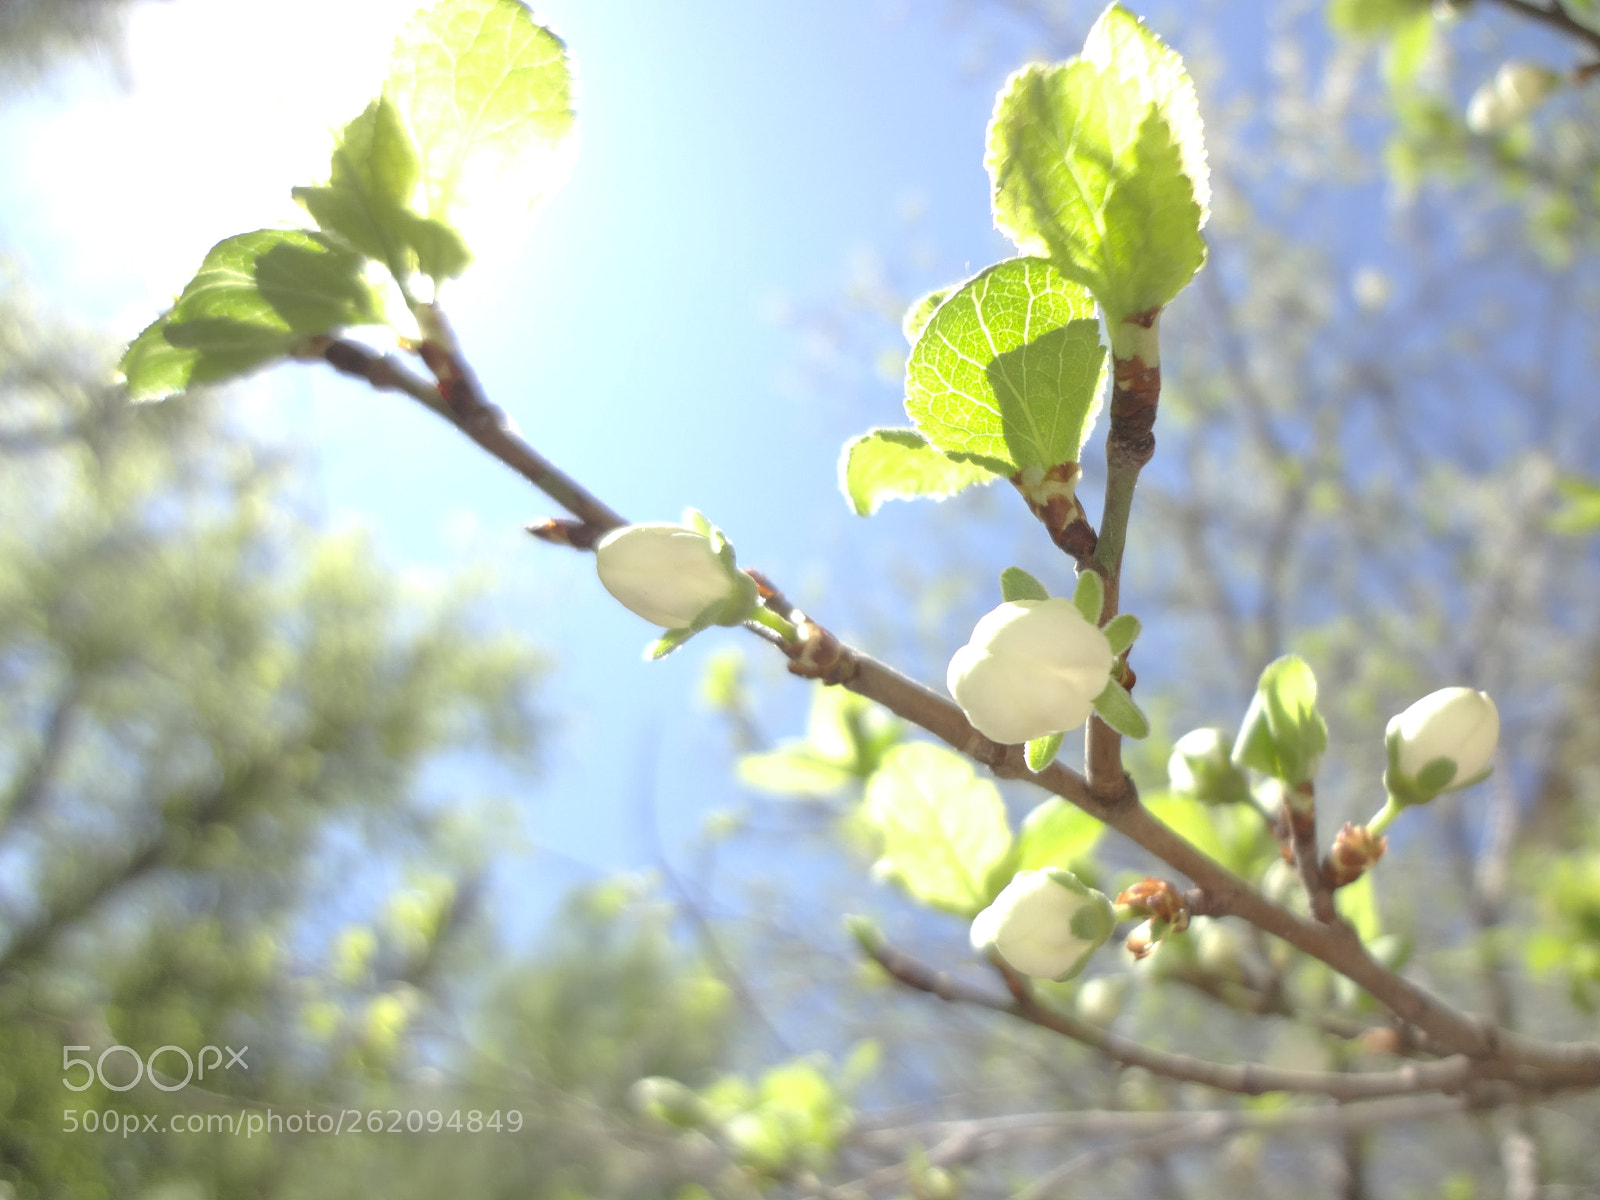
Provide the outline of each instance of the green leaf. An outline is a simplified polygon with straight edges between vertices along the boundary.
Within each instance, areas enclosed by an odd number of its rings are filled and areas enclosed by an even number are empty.
[[[226,239],[213,247],[169,314],[143,332],[130,347],[120,367],[135,400],[159,399],[192,385],[234,377],[282,357],[307,336],[330,333],[342,327],[381,321],[379,300],[363,278],[364,258],[322,235],[301,230],[262,230]]]
[[[647,661],[656,661],[672,653],[690,639],[697,631],[687,628],[669,629],[660,637],[645,648],[645,657]]]
[[[996,472],[967,456],[950,456],[934,448],[915,430],[878,428],[847,442],[839,463],[840,486],[858,516],[871,516],[886,500],[925,497],[941,500],[972,485],[994,481]]]
[[[421,173],[417,154],[393,101],[386,95],[376,100],[344,129],[333,154],[328,185],[293,189],[293,194],[325,232],[341,237],[362,253],[387,266],[398,280],[406,280],[416,269],[437,280],[461,274],[471,257],[459,235],[449,226],[411,211]]]
[[[1045,468],[1076,461],[1098,410],[1105,360],[1091,297],[1041,258],[1020,258],[993,265],[964,284],[934,312],[912,350],[907,367],[906,410],[919,431],[938,449],[996,460],[1007,474],[1027,466]]]
[[[1106,624],[1103,630],[1114,654],[1120,655],[1128,649],[1138,637],[1142,629],[1142,625],[1138,618],[1128,613],[1121,613]]]
[[[1083,58],[1100,68],[1139,85],[1144,99],[1155,104],[1168,125],[1179,148],[1184,170],[1191,183],[1195,200],[1201,210],[1200,223],[1203,227],[1209,215],[1210,191],[1209,173],[1197,93],[1180,57],[1147,28],[1141,19],[1119,4],[1112,4],[1095,23],[1084,42]]]
[[[475,232],[480,225],[518,219],[563,182],[570,167],[574,118],[571,75],[563,42],[533,19],[528,9],[516,0],[445,0],[418,14],[397,41],[384,95],[392,102],[417,156],[420,192],[411,207],[444,230]]]
[[[198,351],[174,346],[166,340],[165,329],[168,318],[164,315],[145,328],[130,345],[124,355],[119,368],[126,382],[128,397],[135,402],[157,401],[182,392],[188,387],[198,355]]]
[[[936,309],[961,285],[953,284],[928,292],[907,308],[902,320],[902,331],[908,343],[914,346],[924,328]]]
[[[1326,15],[1330,27],[1338,33],[1363,37],[1385,35],[1393,32],[1419,14],[1432,16],[1429,12],[1431,0],[1329,0]]]
[[[1293,787],[1313,777],[1327,743],[1327,726],[1316,708],[1317,684],[1309,666],[1296,655],[1286,655],[1269,664],[1260,677],[1257,692],[1243,720],[1231,757],[1237,766],[1248,767],[1280,779]]]
[[[1047,256],[1064,275],[1088,288],[1103,307],[1109,326],[1169,304],[1205,261],[1205,244],[1199,232],[1205,220],[1209,189],[1197,103],[1182,62],[1121,6],[1112,6],[1091,31],[1083,57],[1054,66],[1030,65],[1013,74],[999,95],[988,132],[986,166],[990,174],[995,222],[1024,255]]]
[[[816,756],[841,764],[856,777],[864,779],[876,770],[888,749],[903,737],[906,725],[876,703],[841,686],[826,686],[819,683],[815,689],[807,726],[807,745]]]
[[[1091,570],[1083,570],[1078,576],[1073,598],[1073,603],[1086,620],[1097,626],[1104,608],[1105,590],[1103,578],[1096,572]]]
[[[1117,680],[1111,679],[1094,701],[1094,710],[1106,724],[1124,736],[1134,739],[1141,739],[1149,735],[1150,729],[1148,720],[1127,691]]]
[[[989,874],[1006,860],[1012,843],[1004,802],[993,783],[977,777],[968,761],[953,751],[927,742],[901,744],[890,751],[868,784],[862,814],[883,839],[878,871],[902,884],[911,895],[926,904],[963,916],[973,916],[989,902]]]
[[[1003,600],[1008,602],[1023,600],[1045,600],[1050,598],[1046,587],[1030,574],[1018,567],[1009,567],[1002,572],[1000,578],[1000,588]]]
[[[782,748],[766,753],[744,755],[738,760],[736,772],[741,784],[774,794],[821,798],[835,795],[851,783],[855,777],[847,767],[835,761],[822,759],[806,750],[802,745],[798,747]]]
[[[1409,90],[1432,51],[1436,38],[1437,24],[1430,10],[1424,9],[1413,13],[1395,27],[1386,53],[1385,74],[1389,87],[1395,91]]]
[[[1064,732],[1058,732],[1029,740],[1025,748],[1025,760],[1029,770],[1036,773],[1042,771],[1054,761],[1064,741]]]
[[[1020,872],[1054,866],[1069,869],[1090,855],[1105,829],[1103,824],[1079,808],[1058,797],[1051,797],[1033,809],[1023,821],[1018,837],[1016,870]]]
[[[1210,857],[1225,863],[1230,859],[1229,848],[1218,829],[1214,810],[1187,796],[1171,792],[1162,792],[1144,798],[1145,807],[1158,819]]]

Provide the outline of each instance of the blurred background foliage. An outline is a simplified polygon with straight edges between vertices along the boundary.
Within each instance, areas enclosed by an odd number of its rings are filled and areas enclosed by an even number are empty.
[[[898,992],[842,945],[840,913],[871,910],[898,941],[951,971],[970,972],[963,924],[870,886],[876,836],[860,799],[904,729],[820,689],[805,738],[772,735],[776,669],[721,656],[705,682],[749,804],[711,819],[698,843],[660,847],[654,878],[603,882],[575,893],[536,956],[508,955],[481,900],[496,852],[512,841],[539,734],[537,649],[486,621],[469,582],[421,586],[380,564],[357,536],[320,529],[297,500],[295,459],[242,435],[217,396],[130,410],[105,382],[116,347],[32,310],[24,281],[8,279],[0,305],[0,1187],[21,1196],[520,1195],[578,1197],[1078,1195],[1582,1196],[1600,1194],[1593,1100],[1379,1129],[1223,1132],[1190,1145],[1140,1141],[1138,1120],[1229,1106],[1026,1027]],[[1200,84],[1215,191],[1208,267],[1168,316],[1160,450],[1140,492],[1127,595],[1145,621],[1138,687],[1157,728],[1131,765],[1163,816],[1265,887],[1291,890],[1257,826],[1159,793],[1170,743],[1193,725],[1237,722],[1265,662],[1294,649],[1316,667],[1333,740],[1319,786],[1325,830],[1377,809],[1383,721],[1426,690],[1466,680],[1495,694],[1506,726],[1494,781],[1404,820],[1378,876],[1368,935],[1451,1000],[1544,1035],[1593,1037],[1600,982],[1600,679],[1592,497],[1600,470],[1593,342],[1600,163],[1594,86],[1575,82],[1509,128],[1474,134],[1464,119],[1472,93],[1513,56],[1568,72],[1600,55],[1590,8],[1568,3],[1564,31],[1507,3],[1352,0],[1271,5],[1209,0],[1148,11]],[[1391,1062],[1396,1046],[1379,1014],[1323,971],[1223,922],[1200,922],[1139,967],[1110,951],[1052,999],[1148,1044],[1288,1065],[1352,1068]],[[877,654],[932,680],[1008,565],[1058,573],[1048,545],[998,490],[879,514],[897,550],[859,576],[893,582],[828,599]],[[92,1090],[67,1097],[76,1108],[139,1112],[521,1111],[519,1136],[84,1136],[62,1132],[61,1046],[251,1045],[250,1066],[180,1092]],[[903,307],[957,274],[915,231],[859,262],[850,288],[790,313],[815,392],[877,424],[898,424]],[[946,18],[977,55],[1009,62],[1074,52],[1098,5],[1038,0],[928,1],[917,19]],[[11,81],[81,48],[114,47],[118,4],[0,2],[0,48]],[[1104,839],[1073,861],[1110,890],[1149,866]],[[1037,798],[1002,788],[1015,824]],[[1073,1114],[1127,1114],[1117,1134]]]

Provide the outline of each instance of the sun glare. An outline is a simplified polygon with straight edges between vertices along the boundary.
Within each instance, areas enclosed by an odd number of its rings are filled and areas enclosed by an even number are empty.
[[[126,53],[132,87],[105,90],[94,99],[51,108],[25,133],[24,158],[36,229],[31,253],[74,292],[90,283],[99,297],[115,296],[111,319],[152,312],[171,301],[212,243],[241,230],[306,219],[288,196],[289,186],[325,179],[332,132],[356,115],[381,86],[394,36],[419,6],[418,0],[172,0],[134,8],[129,20]]]

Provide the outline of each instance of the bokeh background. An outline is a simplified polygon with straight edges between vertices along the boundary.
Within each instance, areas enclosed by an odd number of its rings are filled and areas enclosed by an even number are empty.
[[[1265,1194],[1289,1179],[1340,1195],[1497,1195],[1518,1181],[1507,1146],[1534,1145],[1538,1195],[1595,1195],[1591,1105],[1405,1133],[1223,1137],[1168,1153],[1105,1152],[1076,1175],[1059,1127],[956,1151],[935,1120],[1060,1111],[1183,1112],[1196,1098],[991,1020],[899,995],[859,968],[841,914],[865,911],[951,969],[970,970],[964,929],[873,882],[856,808],[867,763],[846,763],[802,798],[773,796],[742,757],[801,736],[816,697],[750,639],[716,630],[660,664],[640,659],[653,631],[603,594],[588,558],[535,543],[521,530],[547,503],[411,402],[299,365],[151,409],[127,410],[110,379],[119,348],[172,300],[215,240],[299,217],[287,189],[324,177],[331,133],[374,95],[411,0],[39,2],[0,2],[0,255],[0,1187],[17,1196],[408,1195],[673,1196],[974,1193]],[[1216,186],[1209,266],[1168,313],[1160,449],[1140,492],[1124,603],[1146,621],[1138,678],[1157,731],[1132,759],[1143,788],[1161,790],[1170,742],[1193,725],[1235,723],[1265,662],[1293,648],[1318,669],[1334,739],[1321,792],[1328,826],[1377,808],[1383,722],[1417,695],[1453,682],[1492,689],[1507,725],[1497,783],[1400,829],[1380,895],[1397,954],[1460,1002],[1553,1034],[1594,1035],[1588,991],[1600,977],[1600,875],[1593,794],[1596,625],[1585,482],[1600,473],[1593,362],[1595,192],[1600,169],[1592,88],[1570,87],[1514,128],[1479,136],[1462,122],[1469,95],[1512,55],[1568,71],[1600,51],[1505,4],[1212,2],[1152,6],[1146,14],[1196,75]],[[1065,588],[1066,566],[1003,487],[857,519],[837,490],[838,448],[868,426],[900,424],[901,314],[913,298],[1009,254],[989,219],[982,137],[996,88],[1020,62],[1072,54],[1098,9],[1048,1],[549,3],[537,13],[567,40],[578,70],[581,149],[572,178],[504,252],[478,264],[444,299],[483,385],[540,450],[634,521],[701,508],[802,607],[851,640],[934,684],[1011,563]],[[1326,979],[1296,978],[1297,1012],[1253,1012],[1246,961],[1292,971],[1219,933],[1162,979],[1113,961],[1097,972],[1145,1039],[1285,1062],[1356,1062],[1376,1017]],[[519,1131],[241,1137],[66,1132],[60,1111],[241,1113],[301,1109],[520,1112]],[[65,1089],[61,1047],[252,1045],[250,1072],[173,1092]],[[713,1091],[718,1112],[759,1114],[746,1135],[683,1137],[640,1116],[632,1085],[657,1074]],[[824,706],[806,754],[840,754],[839,712]],[[1108,883],[1142,864],[1109,845],[1096,866]],[[1083,495],[1101,483],[1092,442]]]

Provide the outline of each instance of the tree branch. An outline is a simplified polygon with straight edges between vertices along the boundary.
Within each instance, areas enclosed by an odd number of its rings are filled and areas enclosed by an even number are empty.
[[[1078,1041],[1120,1065],[1140,1067],[1156,1075],[1242,1095],[1282,1092],[1317,1095],[1343,1101],[1432,1092],[1458,1092],[1468,1087],[1475,1079],[1475,1063],[1462,1054],[1429,1064],[1413,1064],[1388,1072],[1358,1073],[1289,1070],[1249,1064],[1224,1064],[1152,1048],[1112,1033],[1069,1014],[1041,1005],[1033,996],[1027,980],[1001,968],[1012,994],[1005,998],[940,972],[881,940],[865,949],[897,981],[951,1003],[971,1005],[1004,1013]]]
[[[781,643],[794,673],[848,687],[938,737],[1002,778],[1028,781],[1077,805],[1192,881],[1201,890],[1196,915],[1236,915],[1346,975],[1401,1019],[1423,1030],[1441,1051],[1478,1059],[1482,1077],[1514,1080],[1533,1089],[1600,1085],[1600,1044],[1546,1042],[1515,1036],[1461,1012],[1378,963],[1346,929],[1305,920],[1270,901],[1153,816],[1139,803],[1136,787],[1124,774],[1117,788],[1093,789],[1089,780],[1057,761],[1038,774],[1027,769],[1023,747],[1000,745],[977,732],[956,704],[849,646],[790,610],[806,633],[803,643]],[[591,548],[593,536],[626,523],[621,517],[532,449],[501,410],[489,405],[452,343],[424,343],[424,356],[440,379],[435,388],[392,359],[346,341],[317,337],[301,347],[301,357],[322,357],[339,371],[365,379],[374,387],[401,391],[416,398],[572,513],[583,536],[569,540],[574,547]],[[1120,420],[1130,446],[1140,420],[1154,417],[1153,407],[1119,416],[1113,405],[1113,422]],[[1088,737],[1104,753],[1109,729],[1097,736],[1093,718]],[[1106,561],[1121,567],[1115,536]],[[1248,1068],[1228,1068],[1244,1072],[1253,1087],[1261,1079]],[[1127,478],[1133,462],[1116,468]],[[442,318],[435,313],[435,329],[444,330]],[[775,638],[768,630],[755,628],[759,635]]]

